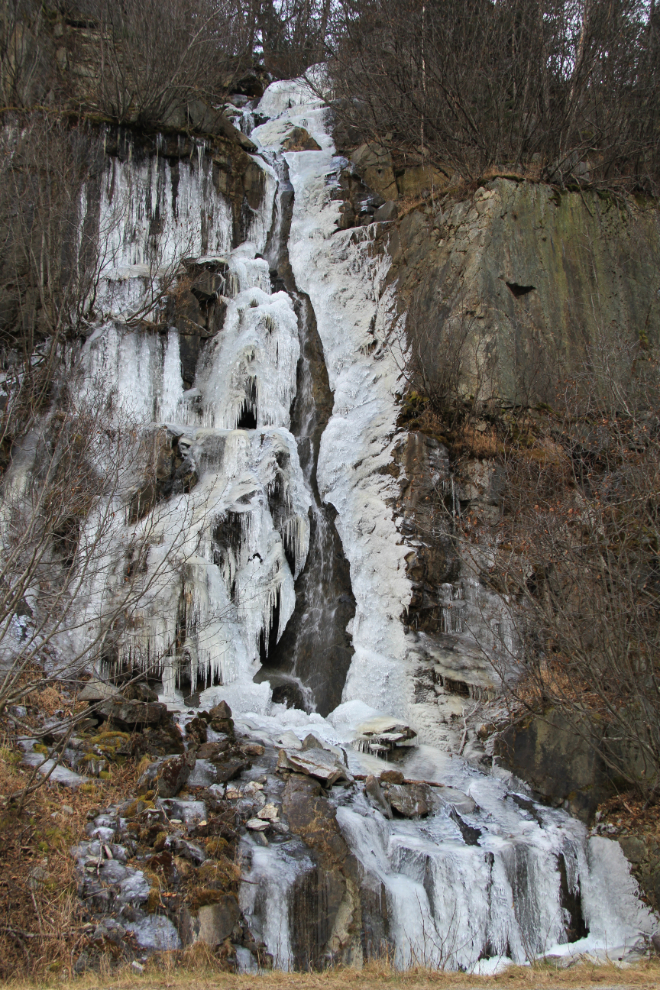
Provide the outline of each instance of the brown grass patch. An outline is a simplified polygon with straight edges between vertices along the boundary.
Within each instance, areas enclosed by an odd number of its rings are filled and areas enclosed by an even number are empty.
[[[386,990],[392,986],[404,990],[426,990],[432,988],[485,988],[506,987],[510,990],[543,990],[553,988],[610,987],[660,988],[660,963],[655,958],[630,969],[621,969],[613,965],[577,965],[561,971],[547,964],[530,967],[512,967],[495,977],[479,977],[453,972],[435,971],[418,968],[400,973],[386,963],[370,963],[362,969],[339,968],[316,973],[288,973],[273,971],[257,975],[245,974],[238,975],[219,971],[209,954],[203,952],[171,953],[149,961],[142,974],[126,969],[107,976],[88,974],[76,979],[76,986],[83,990],[130,990],[136,987],[163,990],[255,990],[338,990],[355,987],[361,990]],[[38,987],[55,987],[62,984],[54,976],[38,982],[12,981],[10,985],[17,990],[31,990]]]
[[[49,782],[28,797],[21,813],[7,799],[26,785],[33,770],[21,764],[21,753],[6,745],[0,749],[0,830],[3,838],[0,847],[0,979],[46,978],[47,973],[65,975],[70,973],[85,940],[85,923],[84,908],[76,896],[77,878],[69,848],[85,838],[84,829],[89,811],[124,799],[135,785],[135,769],[132,763],[112,767],[110,780],[89,785],[77,791]]]

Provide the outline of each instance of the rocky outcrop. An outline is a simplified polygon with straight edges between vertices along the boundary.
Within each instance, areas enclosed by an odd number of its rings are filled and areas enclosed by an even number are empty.
[[[402,160],[395,161],[390,150],[377,142],[365,142],[350,152],[350,159],[356,171],[367,185],[386,201],[392,201],[397,199],[412,200],[440,194],[447,187],[448,179],[446,174],[434,167],[417,160],[419,156],[413,156],[408,162],[403,155],[398,157]],[[374,219],[385,219],[383,216]]]
[[[591,348],[615,350],[657,344],[660,338],[660,309],[657,296],[657,270],[660,257],[660,225],[655,204],[620,200],[592,190],[562,191],[549,185],[498,178],[482,184],[472,196],[427,201],[426,208],[408,213],[388,234],[388,248],[394,262],[389,277],[397,280],[399,305],[410,314],[406,328],[419,365],[425,368],[429,384],[457,397],[488,399],[505,406],[553,403],[555,382],[580,370]]]
[[[342,836],[337,822],[335,808],[324,795],[320,784],[308,777],[292,773],[283,792],[282,807],[292,832],[301,837],[307,847],[314,853],[317,864],[316,869],[304,874],[294,893],[293,911],[298,923],[296,927],[296,955],[298,964],[316,967],[330,960],[350,963],[354,957],[359,958],[360,926],[360,903],[357,865]]]
[[[305,151],[317,151],[321,150],[320,146],[304,127],[294,127],[291,132],[285,139],[282,144],[283,149],[290,152]]]
[[[635,835],[620,836],[618,840],[624,854],[631,865],[631,872],[638,881],[647,901],[656,912],[660,910],[660,838],[656,835],[639,834]]]
[[[592,746],[573,729],[558,713],[548,712],[545,718],[531,716],[504,729],[494,739],[494,752],[500,763],[531,785],[538,797],[545,802],[565,809],[585,821],[591,820],[598,805],[613,794],[614,785],[605,765]]]

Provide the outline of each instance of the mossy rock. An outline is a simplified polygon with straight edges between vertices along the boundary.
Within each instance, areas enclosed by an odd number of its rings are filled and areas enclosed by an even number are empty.
[[[210,857],[216,858],[225,852],[229,845],[226,839],[219,836],[213,836],[207,840],[206,847],[206,851]]]
[[[226,890],[238,881],[240,877],[240,872],[236,864],[223,855],[221,858],[214,860],[208,860],[197,869],[197,875],[200,882],[209,887],[220,890]]]
[[[149,893],[145,906],[147,913],[154,914],[161,906],[161,896],[159,888],[152,888]]]
[[[168,833],[163,831],[158,834],[154,842],[153,847],[155,852],[160,852],[164,849],[166,841],[168,837]]]
[[[134,799],[126,808],[123,813],[126,818],[132,818],[138,814],[146,808],[146,802],[141,798],[139,799]]]

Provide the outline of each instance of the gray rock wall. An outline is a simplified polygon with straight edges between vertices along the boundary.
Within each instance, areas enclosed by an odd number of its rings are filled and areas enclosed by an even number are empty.
[[[398,281],[400,307],[408,311],[407,331],[419,362],[439,388],[453,375],[450,387],[466,400],[471,396],[507,405],[554,403],[556,381],[579,372],[590,353],[653,347],[660,338],[660,227],[658,210],[653,204],[616,201],[612,196],[587,190],[561,193],[553,187],[498,178],[484,185],[468,198],[412,211],[389,231],[389,247],[394,263],[389,277]]]

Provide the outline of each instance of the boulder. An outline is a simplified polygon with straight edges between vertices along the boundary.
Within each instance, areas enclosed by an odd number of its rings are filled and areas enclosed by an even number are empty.
[[[127,700],[118,695],[102,703],[97,710],[104,717],[124,729],[131,730],[138,726],[155,726],[167,720],[169,714],[166,705],[156,702],[144,702],[132,700]]]
[[[390,222],[396,220],[399,214],[399,208],[396,202],[390,200],[375,210],[373,216],[374,221],[381,222]]]
[[[227,735],[233,738],[234,734],[234,727],[232,719],[221,719],[213,718],[209,724],[210,728],[215,732]]]
[[[214,947],[221,944],[230,937],[240,917],[240,910],[236,897],[232,894],[222,894],[216,891],[208,891],[209,898],[213,897],[215,902],[200,906],[196,914],[191,914],[191,929],[193,941],[200,942]]]
[[[291,730],[287,730],[276,739],[276,744],[288,750],[302,750],[302,743],[298,737]]]
[[[145,681],[138,681],[127,685],[126,687],[122,688],[121,693],[124,698],[128,700],[135,700],[145,702],[158,702],[158,697],[157,692],[152,689]]]
[[[475,812],[477,806],[474,800],[468,795],[458,789],[446,786],[439,793],[442,800],[450,805],[454,808],[461,814],[471,814]]]
[[[320,146],[304,127],[296,126],[292,130],[282,143],[283,150],[291,152],[312,151],[321,151]]]
[[[232,719],[232,711],[226,701],[223,700],[218,704],[209,710],[208,714],[211,719]]]
[[[268,802],[257,814],[257,818],[267,821],[273,822],[278,820],[279,816],[279,811],[276,805]]]
[[[403,784],[405,779],[403,772],[396,770],[387,770],[380,773],[380,780],[381,784]]]
[[[214,761],[216,759],[222,759],[222,754],[227,751],[230,745],[229,740],[225,738],[224,740],[218,740],[203,743],[197,750],[197,758]]]
[[[404,817],[409,818],[427,816],[432,807],[432,798],[430,788],[425,784],[392,784],[383,791],[392,808]]]
[[[234,734],[234,724],[231,715],[231,709],[224,700],[212,708],[208,714],[210,717],[209,724],[213,731],[225,734],[233,738]]]
[[[204,801],[187,800],[175,798],[158,798],[156,801],[156,807],[162,809],[170,820],[176,819],[185,823],[188,827],[193,828],[200,822],[205,820],[206,814],[206,807]]]
[[[157,760],[148,767],[138,780],[136,790],[138,794],[143,794],[152,789],[159,797],[168,798],[175,797],[186,783],[195,764],[196,755],[193,751],[184,754],[172,756]]]
[[[186,734],[199,743],[207,743],[207,724],[205,720],[199,717],[196,717],[186,724],[185,728]]]
[[[340,762],[346,764],[346,757],[344,752],[339,748],[321,739],[313,733],[309,733],[305,737],[302,743],[302,751],[313,749],[321,749],[333,754]],[[299,748],[295,746],[292,748],[296,749]]]
[[[351,781],[352,778],[346,769],[333,754],[321,749],[312,749],[305,751],[286,750],[282,749],[279,753],[277,770],[290,770],[310,776],[330,786],[341,780]]]
[[[181,948],[181,942],[176,928],[168,918],[160,915],[149,915],[145,918],[126,924],[127,931],[132,932],[139,946],[150,950],[163,951],[177,950]]]
[[[247,828],[252,831],[265,831],[269,826],[269,821],[267,820],[259,819],[258,817],[249,819],[246,823]]]
[[[218,783],[226,783],[238,777],[245,770],[251,768],[251,764],[247,759],[234,758],[230,758],[222,762],[213,762],[216,769],[216,778]]]
[[[242,752],[247,756],[252,757],[256,757],[264,755],[265,751],[265,747],[258,743],[254,742],[251,742],[244,744],[240,747]]]
[[[102,681],[98,679],[92,678],[78,694],[78,701],[96,702],[109,700],[119,696],[119,689],[113,685]]]

